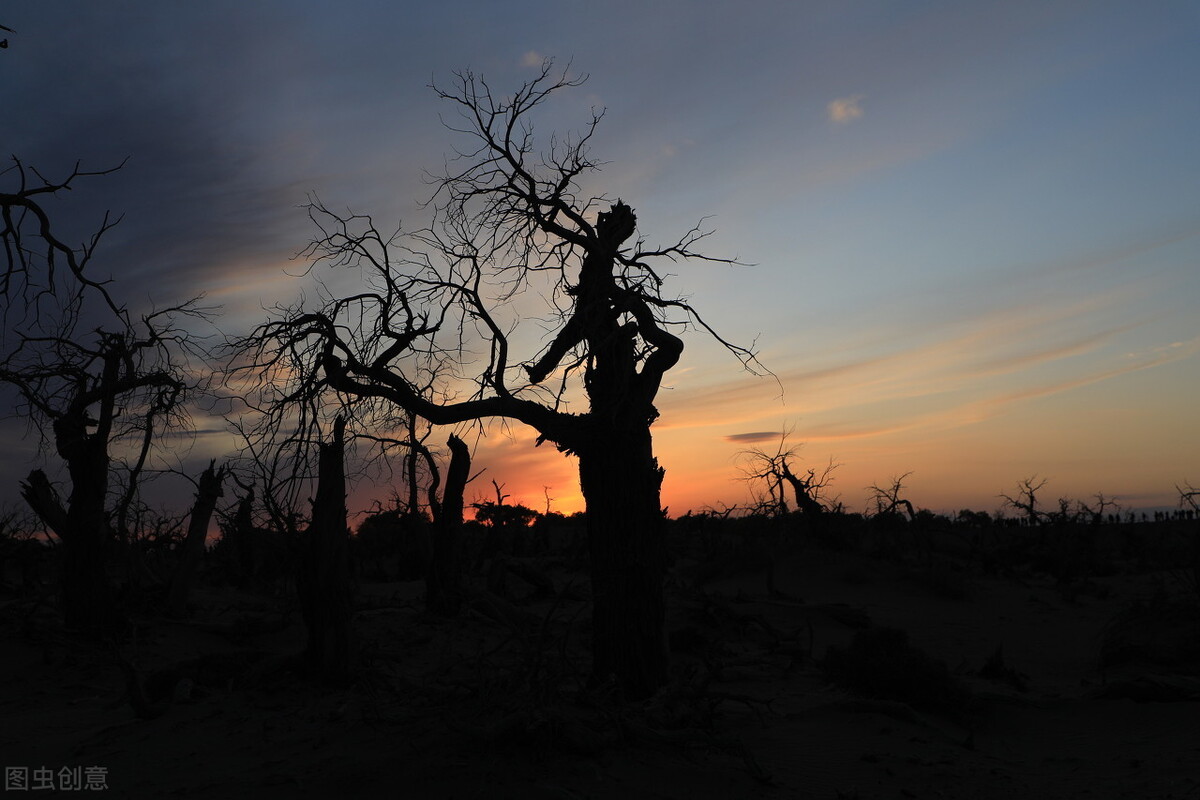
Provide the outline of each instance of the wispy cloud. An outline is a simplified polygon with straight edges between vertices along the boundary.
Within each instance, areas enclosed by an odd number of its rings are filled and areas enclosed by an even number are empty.
[[[1174,342],[1169,345],[1152,348],[1143,352],[1125,354],[1126,362],[1115,368],[1095,371],[1068,379],[1034,386],[1018,391],[990,398],[963,408],[969,412],[972,420],[993,415],[1002,407],[1013,403],[1059,393],[1101,382],[1127,374],[1157,367],[1190,357],[1200,352],[1200,336],[1186,342]]]
[[[1135,324],[1114,327],[1064,344],[1042,348],[1033,351],[999,356],[976,364],[971,373],[977,377],[995,376],[1010,373],[1042,363],[1083,355],[1094,351],[1102,344],[1118,334],[1134,328]]]
[[[522,56],[520,62],[521,66],[526,68],[539,67],[543,64],[545,57],[540,53],[535,50],[528,50]]]
[[[739,377],[663,396],[660,407],[665,414],[655,430],[744,427],[748,432],[716,435],[732,445],[759,442],[776,437],[764,429],[790,421],[801,421],[798,435],[805,440],[829,442],[876,439],[917,430],[949,430],[995,417],[1012,404],[1097,383],[1131,372],[1182,359],[1200,350],[1200,343],[1184,340],[1125,354],[1115,348],[1129,332],[1146,326],[1147,319],[1131,319],[1115,325],[1096,325],[1124,301],[1124,288],[1066,300],[1054,294],[1035,304],[1011,304],[971,318],[957,319],[899,336],[895,330],[880,329],[841,353],[827,352],[822,361],[776,371],[785,390],[784,403],[771,402],[773,393],[763,383]]]
[[[780,437],[779,432],[770,431],[763,431],[759,432],[751,432],[727,435],[722,438],[727,442],[743,444],[748,443],[754,443],[776,439]]]
[[[907,431],[918,427],[921,422],[915,420],[902,424],[887,426],[866,426],[841,423],[836,423],[806,426],[803,430],[803,439],[807,442],[818,442],[827,443],[858,439],[874,438]]]
[[[864,113],[861,105],[863,98],[861,94],[836,99],[828,103],[827,108],[828,119],[833,122],[839,124],[845,124],[861,117]]]

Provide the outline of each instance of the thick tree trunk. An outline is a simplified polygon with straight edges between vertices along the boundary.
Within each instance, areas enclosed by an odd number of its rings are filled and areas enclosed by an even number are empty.
[[[802,480],[793,474],[785,462],[783,468],[783,478],[787,480],[793,489],[798,510],[807,517],[818,517],[824,513],[824,507],[813,498],[810,485],[811,473],[809,481]]]
[[[668,653],[665,629],[666,613],[664,587],[666,568],[665,520],[659,499],[663,472],[653,456],[649,426],[629,431],[611,431],[579,450],[581,486],[586,502],[593,596],[592,640],[593,652],[593,686],[614,679],[627,699],[642,699],[658,691],[668,680]]]
[[[84,410],[58,418],[54,424],[56,447],[67,464],[72,487],[64,512],[61,505],[41,503],[48,498],[54,498],[52,490],[47,494],[48,483],[44,476],[31,473],[26,498],[34,509],[59,536],[62,541],[60,563],[61,597],[64,622],[68,628],[107,636],[119,631],[123,623],[106,571],[109,528],[105,505],[108,482],[109,461],[106,437],[99,432],[90,435],[86,430],[92,423]]]
[[[72,468],[73,488],[67,514],[67,529],[62,541],[62,593],[64,621],[68,628],[104,634],[115,632],[120,626],[120,617],[106,571],[108,561],[107,542],[108,528],[104,505],[106,480]]]
[[[185,614],[187,601],[194,574],[204,554],[208,529],[217,501],[223,494],[222,483],[226,468],[216,469],[215,462],[211,462],[200,476],[195,501],[190,513],[188,531],[180,549],[179,557],[167,598],[167,612],[169,616],[180,617]]]
[[[432,531],[433,540],[426,578],[426,608],[430,613],[454,618],[459,614],[462,603],[461,578],[461,564],[459,556],[459,536],[463,522],[464,492],[470,469],[470,453],[466,443],[452,434],[448,442],[451,452],[446,485],[441,502],[436,510]]]
[[[22,495],[30,507],[61,540],[59,559],[60,595],[65,626],[72,629],[102,634],[114,633],[121,624],[115,601],[104,569],[107,559],[105,536],[106,530],[103,504],[105,483],[103,476],[82,479],[83,485],[72,490],[68,508],[64,507],[45,474],[40,470],[33,470],[22,487]],[[87,470],[79,470],[85,477]]]
[[[346,490],[344,470],[344,420],[339,418],[335,424],[332,442],[320,445],[317,494],[313,504],[312,520],[304,536],[304,553],[297,585],[301,607],[308,634],[305,657],[313,673],[325,683],[343,684],[349,676],[352,653],[350,626],[352,607],[346,515]]]

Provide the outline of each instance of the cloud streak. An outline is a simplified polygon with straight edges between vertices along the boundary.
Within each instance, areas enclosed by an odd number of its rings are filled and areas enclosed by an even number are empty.
[[[1120,354],[1112,348],[1149,321],[1136,319],[1082,333],[1077,331],[1109,317],[1125,296],[1124,289],[1082,297],[1068,304],[1051,295],[1038,305],[1016,305],[994,310],[978,318],[948,322],[939,336],[936,329],[924,332],[923,341],[887,343],[892,352],[872,356],[848,351],[839,363],[779,371],[786,404],[770,403],[765,385],[742,376],[697,389],[686,388],[663,398],[663,430],[700,429],[733,423],[781,424],[800,419],[800,438],[824,441],[882,438],[920,428],[952,428],[989,418],[1013,403],[1077,388],[1186,357],[1196,348],[1189,342],[1134,356]],[[763,441],[776,435],[760,430],[720,437],[729,444]],[[868,337],[858,347],[876,351],[880,345]],[[1053,369],[1056,377],[1047,381],[1047,369]],[[881,328],[876,336],[895,335]],[[1114,359],[1126,360],[1114,368]]]
[[[749,444],[772,440],[780,437],[780,433],[772,431],[764,431],[762,432],[751,432],[727,435],[722,437],[725,441],[738,444]]]

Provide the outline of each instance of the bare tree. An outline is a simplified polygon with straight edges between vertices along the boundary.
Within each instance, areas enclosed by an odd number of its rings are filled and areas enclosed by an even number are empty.
[[[1044,521],[1059,525],[1082,524],[1100,525],[1106,514],[1120,514],[1122,510],[1114,498],[1110,498],[1098,492],[1095,496],[1095,505],[1078,500],[1063,497],[1058,499],[1058,510],[1049,512],[1038,512],[1040,518]]]
[[[152,446],[167,428],[185,423],[185,399],[201,385],[190,369],[193,359],[203,356],[201,342],[181,325],[181,320],[205,316],[193,301],[134,317],[110,292],[111,281],[94,275],[89,268],[101,236],[117,223],[107,215],[89,241],[78,248],[67,245],[42,204],[47,197],[69,191],[79,178],[107,174],[114,170],[83,172],[77,167],[62,181],[50,181],[17,161],[5,174],[16,181],[12,191],[0,193],[0,240],[4,248],[6,272],[0,279],[0,302],[5,325],[0,331],[0,383],[19,397],[12,415],[29,421],[40,434],[43,446],[52,445],[65,467],[71,485],[65,505],[45,472],[34,469],[21,488],[27,503],[62,541],[62,600],[68,626],[96,631],[110,630],[120,622],[105,573],[108,540],[114,527],[123,530]],[[126,456],[125,486],[112,498],[114,465]]]
[[[316,496],[312,504],[312,519],[303,537],[303,553],[297,584],[301,607],[308,634],[305,656],[309,669],[323,681],[340,685],[349,677],[352,657],[350,622],[352,613],[352,592],[350,583],[344,454],[345,419],[339,416],[334,423],[330,441],[319,444],[319,464]]]
[[[998,496],[1004,499],[1006,505],[1022,512],[1029,525],[1037,525],[1045,515],[1037,506],[1037,492],[1046,485],[1049,479],[1039,479],[1034,475],[1019,482],[1016,497],[1003,493]]]
[[[770,513],[783,515],[790,512],[787,495],[790,488],[797,512],[809,518],[816,518],[826,512],[829,500],[825,493],[832,481],[832,473],[840,466],[831,459],[819,473],[816,468],[805,469],[801,477],[792,470],[797,459],[800,446],[787,447],[788,433],[784,432],[774,451],[752,448],[739,452],[738,457],[743,477],[758,494],[756,504],[759,509]]]
[[[314,490],[317,470],[315,461],[316,443],[320,441],[320,430],[307,431],[297,428],[286,432],[281,429],[282,419],[268,425],[259,419],[250,424],[243,418],[226,417],[227,421],[241,439],[241,451],[234,461],[230,472],[242,493],[235,516],[240,515],[242,520],[230,528],[236,537],[257,529],[269,531],[275,536],[292,540],[306,524],[309,516],[308,502]],[[242,570],[249,566],[250,551],[255,544],[244,537],[233,546],[234,551],[241,552]],[[242,579],[251,577],[243,572]]]
[[[1200,489],[1193,487],[1190,483],[1185,481],[1182,489],[1177,485],[1175,487],[1179,497],[1179,507],[1184,510],[1200,514]]]
[[[1094,495],[1095,503],[1091,504],[1078,501],[1078,507],[1083,516],[1093,525],[1101,525],[1107,515],[1122,513],[1122,508],[1115,497],[1107,497],[1104,493],[1100,492]]]
[[[426,567],[426,609],[432,613],[449,617],[458,616],[462,603],[460,547],[459,543],[464,511],[464,489],[470,478],[470,452],[465,442],[452,434],[447,442],[451,455],[447,473],[446,485],[440,500],[436,497],[437,482],[430,482],[429,501],[433,518],[433,540],[431,544],[429,561]],[[438,474],[430,459],[431,474]]]
[[[911,502],[902,496],[904,488],[903,481],[911,475],[911,471],[899,476],[893,477],[889,485],[885,487],[874,485],[867,487],[871,494],[869,502],[874,506],[873,513],[877,515],[897,515],[902,507],[907,512],[909,521],[916,519],[916,513]]]
[[[167,613],[176,617],[184,616],[193,578],[205,551],[209,525],[218,500],[224,495],[222,485],[228,469],[223,466],[218,468],[212,460],[196,482],[197,491],[190,513],[186,535],[179,549],[179,555],[166,600]]]
[[[335,213],[314,199],[308,210],[321,232],[309,251],[315,263],[362,270],[368,283],[362,292],[329,299],[320,310],[283,310],[282,318],[261,326],[243,343],[255,355],[249,368],[285,379],[284,398],[303,401],[333,390],[342,398],[403,408],[436,425],[456,425],[498,418],[528,424],[561,451],[578,456],[581,487],[586,500],[594,602],[592,626],[593,682],[616,681],[629,697],[648,696],[667,680],[664,583],[666,560],[664,517],[659,495],[664,472],[654,457],[650,427],[659,414],[654,402],[666,372],[678,362],[684,343],[675,333],[696,326],[715,334],[686,301],[665,295],[654,262],[693,258],[732,263],[702,255],[694,248],[707,234],[697,226],[667,247],[649,247],[638,237],[634,210],[623,202],[579,196],[581,178],[599,168],[586,149],[602,114],[596,112],[583,132],[536,146],[530,117],[555,93],[582,83],[546,62],[537,77],[506,97],[496,96],[485,81],[469,72],[457,73],[452,88],[433,88],[461,114],[449,128],[469,141],[436,181],[432,226],[406,236],[381,234],[369,216]],[[552,337],[539,354],[518,362],[514,353],[529,347],[527,302],[540,295],[548,300]],[[753,353],[716,337],[748,366],[755,364]],[[436,368],[449,367],[430,385]]]

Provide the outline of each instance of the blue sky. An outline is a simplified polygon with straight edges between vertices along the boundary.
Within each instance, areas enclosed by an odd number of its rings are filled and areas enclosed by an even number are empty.
[[[8,151],[54,175],[79,159],[97,168],[131,158],[118,174],[80,186],[58,212],[81,240],[107,207],[127,214],[104,247],[103,258],[131,304],[171,302],[202,292],[226,307],[220,328],[235,333],[262,318],[261,306],[296,296],[303,282],[285,276],[313,232],[299,207],[313,191],[328,203],[419,227],[423,169],[437,171],[455,143],[438,118],[450,112],[426,86],[470,67],[503,93],[529,79],[544,56],[591,78],[550,106],[537,122],[542,133],[580,128],[593,106],[607,109],[592,152],[609,163],[584,189],[633,204],[647,238],[667,242],[710,214],[709,253],[739,257],[748,267],[675,264],[673,282],[727,338],[757,344],[782,385],[746,376],[726,353],[697,333],[661,397],[657,441],[672,511],[746,499],[733,459],[749,435],[791,429],[805,459],[842,462],[835,485],[850,508],[862,508],[865,486],[911,470],[912,499],[920,506],[995,509],[998,494],[1034,472],[1051,479],[1046,491],[1084,498],[1099,490],[1140,506],[1171,504],[1174,483],[1200,480],[1195,402],[1200,376],[1200,102],[1200,7],[1186,2],[509,3],[271,2],[11,3],[0,22],[16,31],[0,58],[0,138]],[[531,505],[542,506],[543,485],[564,509],[579,505],[572,464],[518,432],[481,441],[476,459]],[[229,441],[215,434],[198,438],[195,456],[217,455]]]

